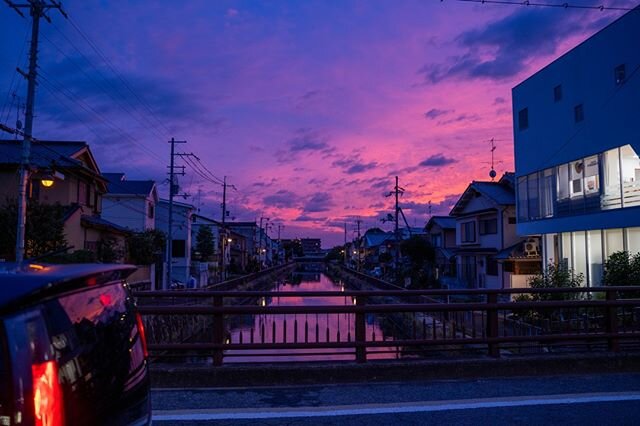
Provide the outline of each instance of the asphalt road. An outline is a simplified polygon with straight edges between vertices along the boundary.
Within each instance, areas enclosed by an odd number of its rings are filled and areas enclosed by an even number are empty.
[[[360,425],[491,425],[495,424],[508,425],[640,425],[640,374],[625,374],[582,375],[504,378],[473,380],[437,380],[413,382],[297,386],[190,389],[153,389],[152,396],[154,424],[199,425],[333,425],[337,424]]]

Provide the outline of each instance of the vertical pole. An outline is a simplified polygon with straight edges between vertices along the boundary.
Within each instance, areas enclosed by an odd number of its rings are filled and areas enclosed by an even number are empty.
[[[399,223],[399,192],[398,175],[395,178],[395,186],[394,190],[395,194],[395,241],[396,245],[395,258],[395,265],[396,283],[400,285],[400,273],[399,269],[400,265],[400,246]]]
[[[498,337],[499,330],[498,327],[498,313],[497,309],[493,308],[487,307],[487,317],[486,331],[487,339],[490,340]],[[490,356],[498,358],[500,357],[499,344],[495,343],[489,342],[488,347]],[[487,304],[496,304],[498,299],[497,293],[489,293],[487,296]]]
[[[355,315],[355,341],[358,346],[356,346],[356,363],[366,363],[366,328],[365,313],[358,311]],[[356,299],[356,306],[360,307],[365,306],[365,300],[364,296],[358,296]]]
[[[167,278],[166,285],[170,288],[172,281],[172,261],[173,223],[173,200],[175,191],[174,160],[175,139],[172,137],[169,143],[171,144],[170,157],[170,169],[169,173],[170,177],[169,192],[168,237],[167,246],[166,260],[167,264]]]
[[[31,2],[30,12],[32,19],[32,32],[31,36],[29,70],[27,76],[28,85],[27,94],[24,135],[20,172],[18,196],[18,214],[16,241],[16,261],[18,265],[24,260],[25,248],[25,236],[27,201],[27,189],[29,182],[29,172],[30,155],[33,127],[35,93],[35,89],[37,73],[37,59],[39,28],[39,22],[42,12],[42,5],[38,2]]]
[[[357,271],[360,272],[361,270],[361,252],[360,254],[361,248],[361,242],[360,225],[361,221],[359,218],[357,221]]]
[[[214,350],[213,358],[213,362],[215,366],[220,366],[223,364],[224,352],[222,348],[224,341],[224,314],[216,312],[213,316],[213,343],[220,346]],[[223,298],[220,296],[214,296],[214,307],[223,307]]]
[[[222,224],[222,234],[220,239],[221,245],[221,279],[223,282],[226,278],[226,255],[225,251],[227,234],[226,236],[226,224],[225,226],[226,218],[226,186],[227,188],[226,180],[226,176],[224,176],[223,181],[223,189],[222,212],[222,216],[221,220]]]
[[[608,347],[609,351],[614,352],[619,352],[619,341],[617,337],[618,329],[618,323],[617,306],[608,306],[606,310],[606,325],[607,333],[611,335],[608,339]],[[617,298],[617,291],[607,291],[606,296],[606,300],[609,302],[616,302]]]
[[[347,252],[347,224],[345,221],[344,226],[344,265],[347,266],[348,253]]]

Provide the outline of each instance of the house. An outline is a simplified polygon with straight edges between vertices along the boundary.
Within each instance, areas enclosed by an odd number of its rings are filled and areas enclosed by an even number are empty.
[[[107,181],[102,176],[88,144],[84,142],[48,141],[34,141],[31,147],[30,163],[32,171],[27,190],[28,199],[45,204],[59,204],[67,208],[64,220],[64,231],[66,242],[74,251],[81,250],[90,251],[100,259],[106,261],[122,261],[125,251],[125,238],[128,230],[101,217],[103,195],[107,190]],[[22,150],[22,141],[2,140],[0,144],[0,202],[18,198],[18,172]],[[44,186],[45,177],[52,178],[53,184],[49,186]]]
[[[170,258],[171,264],[171,280],[176,280],[183,283],[188,283],[192,273],[191,268],[192,246],[192,215],[196,208],[189,204],[173,201],[172,229],[172,240],[170,244],[167,244],[167,249],[171,248]],[[156,228],[169,236],[169,200],[160,199],[156,214]],[[166,289],[166,283],[162,286]]]
[[[603,273],[603,264],[612,253],[619,251],[640,252],[640,109],[640,79],[635,75],[640,65],[640,50],[634,40],[640,40],[640,10],[636,8],[543,68],[512,89],[517,191],[517,233],[524,236],[541,235],[541,250],[545,265],[564,264],[585,276],[585,285],[600,285]]]
[[[456,220],[456,261],[458,282],[469,288],[501,288],[524,287],[529,276],[540,269],[540,256],[536,250],[528,250],[526,258],[519,254],[524,251],[518,248],[528,241],[516,235],[516,218],[514,180],[514,173],[505,173],[498,182],[473,181],[467,188],[449,213]],[[521,265],[527,262],[528,266]]]
[[[456,243],[456,221],[455,217],[449,216],[432,216],[427,223],[425,227],[430,242],[435,251],[436,273],[438,277],[443,276],[455,276],[456,272],[456,259],[455,254],[457,246]]]
[[[123,173],[103,173],[102,175],[107,181],[107,192],[103,195],[102,218],[136,232],[155,229],[155,212],[158,201],[158,194],[155,181],[151,180],[128,180]]]
[[[243,236],[245,240],[245,247],[247,254],[247,266],[249,269],[258,268],[259,263],[259,259],[261,259],[261,249],[264,247],[263,232],[258,230],[258,224],[254,221],[252,222],[230,222],[226,223],[226,227],[233,232]]]

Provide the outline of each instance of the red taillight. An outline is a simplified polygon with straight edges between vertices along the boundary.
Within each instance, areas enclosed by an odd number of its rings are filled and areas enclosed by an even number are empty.
[[[147,343],[144,326],[141,315],[138,313],[136,313],[136,318],[138,330],[142,345],[145,358],[149,357],[148,356],[148,352]]]
[[[58,378],[58,369],[56,361],[47,361],[42,364],[32,364],[33,391],[35,426],[62,426],[64,422],[63,419],[63,409],[62,390]]]

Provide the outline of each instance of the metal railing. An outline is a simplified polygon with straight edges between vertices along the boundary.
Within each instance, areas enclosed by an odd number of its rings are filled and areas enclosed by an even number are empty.
[[[428,355],[436,350],[449,356],[455,352],[459,354],[487,354],[495,358],[508,353],[542,353],[573,350],[640,351],[640,287],[593,287],[566,289],[451,290],[324,291],[308,292],[236,291],[168,291],[137,292],[138,306],[147,327],[150,351],[154,357],[209,357],[215,366],[223,364],[225,357],[259,356],[277,351],[279,356],[347,353],[360,364],[380,354]],[[184,318],[192,318],[199,329],[196,337],[170,337],[155,330],[170,325],[171,321],[156,325],[159,318],[181,319],[176,327],[186,327]],[[267,298],[344,298],[345,305],[313,305],[289,306],[267,305]],[[393,323],[392,340],[371,330],[372,317],[381,318],[388,327]],[[330,330],[331,316],[350,320],[347,328],[344,323],[335,330]],[[232,333],[231,329],[239,318],[245,322],[245,329]],[[265,316],[282,320],[258,323],[252,319]],[[527,295],[534,300],[514,301],[518,295]],[[175,304],[176,299],[184,299],[185,303]],[[327,317],[324,325],[317,318]]]

